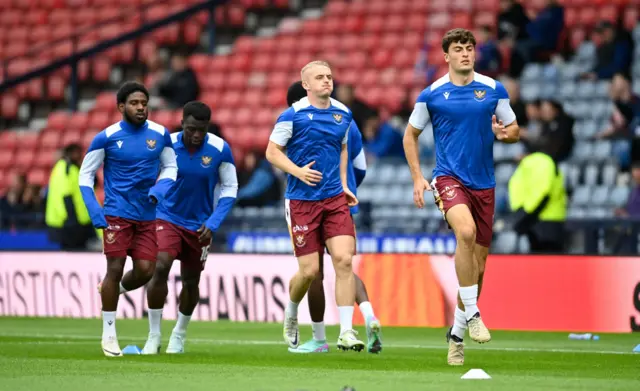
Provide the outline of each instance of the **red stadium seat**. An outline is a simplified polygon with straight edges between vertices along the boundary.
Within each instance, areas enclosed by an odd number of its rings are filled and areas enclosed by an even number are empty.
[[[81,129],[86,130],[89,126],[89,117],[87,113],[81,112],[75,112],[70,116],[69,123],[67,129],[71,128],[72,129]]]
[[[64,111],[55,111],[50,113],[47,120],[47,127],[55,131],[61,131],[67,128],[70,120],[70,114]]]
[[[171,128],[173,123],[173,117],[174,119],[173,113],[172,111],[168,111],[162,110],[160,111],[155,111],[149,115],[149,118],[153,121],[167,128]]]
[[[3,172],[13,166],[14,160],[14,154],[13,149],[9,149],[3,148],[2,154],[1,152],[0,155],[0,172]]]
[[[27,171],[32,166],[34,159],[35,155],[35,151],[32,149],[29,150],[25,149],[15,155],[15,159],[13,161],[12,167],[13,167],[20,171]]]
[[[253,118],[253,125],[257,127],[268,127],[276,122],[271,109],[265,108],[256,112]]]
[[[88,129],[102,130],[106,128],[111,124],[110,119],[110,111],[95,111],[90,114],[89,119],[87,126]],[[86,128],[79,128],[84,131]]]
[[[66,85],[66,80],[59,76],[49,76],[47,83],[47,95],[50,99],[55,100],[64,100],[64,92]]]
[[[32,168],[29,172],[27,176],[28,183],[43,186],[47,185],[49,181],[48,172],[43,169],[36,168]]]
[[[19,101],[16,95],[8,94],[5,93],[1,98],[0,103],[0,116],[9,119],[16,119],[18,111]]]
[[[33,163],[35,167],[37,167],[50,170],[55,162],[61,157],[59,149],[44,148],[46,149],[40,149],[37,154]]]
[[[84,130],[68,130],[62,134],[61,146],[64,147],[74,143],[81,143],[82,141]]]
[[[251,109],[247,108],[239,108],[235,113],[234,120],[234,124],[240,127],[248,127],[252,124],[254,113]]]
[[[230,57],[230,68],[236,71],[246,72],[250,69],[251,65],[251,55],[247,53],[237,53]]]
[[[40,139],[40,148],[51,149],[55,149],[59,147],[61,143],[61,139],[60,134],[56,131],[45,131],[42,135]]]
[[[108,81],[111,70],[112,69],[111,62],[103,58],[96,58],[93,62],[93,77],[95,81],[104,82]]]

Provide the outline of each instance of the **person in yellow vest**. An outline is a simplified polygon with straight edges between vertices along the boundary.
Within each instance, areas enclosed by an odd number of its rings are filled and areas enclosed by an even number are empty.
[[[530,249],[532,253],[561,253],[564,248],[564,224],[567,212],[567,200],[563,177],[554,158],[545,152],[535,152],[524,157],[511,178],[508,185],[510,209],[514,214],[514,230],[520,235],[526,235],[530,243]]]
[[[89,214],[83,201],[79,185],[79,169],[82,158],[82,148],[77,144],[70,144],[64,148],[62,158],[56,162],[50,175],[45,214],[45,222],[49,229],[50,237],[52,241],[60,244],[63,250],[86,250],[90,240],[96,237]]]

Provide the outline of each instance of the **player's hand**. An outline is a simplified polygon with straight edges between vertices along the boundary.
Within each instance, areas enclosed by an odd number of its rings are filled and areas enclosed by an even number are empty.
[[[199,238],[199,242],[202,244],[208,244],[211,242],[212,238],[213,232],[203,224],[197,231],[200,235]]]
[[[424,193],[426,191],[431,191],[432,189],[429,183],[425,178],[422,178],[414,182],[414,193],[413,191],[415,205],[421,209],[425,206]]]
[[[295,176],[306,184],[313,187],[317,183],[319,183],[322,179],[322,172],[317,171],[310,168],[316,163],[313,161],[300,168],[298,175]]]
[[[347,199],[348,206],[351,207],[356,206],[358,203],[359,202],[357,198],[348,188],[344,188],[344,192]]]
[[[497,139],[501,141],[507,138],[508,138],[508,136],[506,128],[502,120],[497,121],[497,118],[495,114],[492,117],[492,130],[495,135]]]

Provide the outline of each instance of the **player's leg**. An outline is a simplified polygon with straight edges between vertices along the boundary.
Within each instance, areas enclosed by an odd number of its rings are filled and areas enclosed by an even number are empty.
[[[143,349],[142,354],[159,354],[161,346],[161,323],[163,310],[168,293],[168,283],[169,275],[173,262],[175,258],[175,254],[163,251],[158,254],[154,274],[147,286],[147,299],[149,323],[149,332],[147,341]]]
[[[319,270],[317,275],[311,284],[307,293],[308,302],[312,326],[312,339],[302,344],[295,349],[289,348],[289,351],[293,353],[325,353],[329,351],[329,347],[326,341],[326,330],[324,322],[324,316],[326,304],[323,283],[324,272],[323,267],[323,259],[324,251],[319,252]]]
[[[109,216],[105,216],[109,227],[104,230],[103,240],[104,242],[104,250],[107,260],[107,268],[105,277],[99,286],[99,291],[101,296],[103,324],[102,343],[102,349],[104,354],[109,357],[117,357],[122,355],[117,338],[116,327],[116,314],[119,296],[119,284],[122,278],[128,250],[133,236],[133,228],[129,221],[120,218]]]
[[[381,326],[380,322],[376,317],[374,313],[373,308],[369,300],[365,284],[358,275],[354,273],[356,288],[356,302],[358,305],[363,316],[365,322],[367,334],[367,351],[371,353],[379,353],[382,349]]]
[[[291,200],[286,199],[285,204],[285,215],[292,239],[294,253],[297,258],[299,268],[289,282],[289,291],[290,299],[285,309],[284,317],[283,336],[290,348],[297,348],[299,343],[298,310],[299,304],[308,290],[311,284],[318,274],[320,254],[324,249],[319,223],[322,217],[322,206],[318,202]]]
[[[116,317],[119,295],[119,282],[122,277],[127,255],[123,256],[107,256],[107,267],[106,274],[102,282],[100,291],[102,306],[103,329],[102,336],[102,349],[104,354],[109,357],[114,357],[123,356],[117,339],[116,324]]]
[[[157,246],[156,229],[157,225],[155,221],[141,222],[135,225],[135,231],[131,247],[131,256],[133,260],[133,268],[123,276],[121,283],[121,289],[125,291],[129,291],[137,289],[143,286],[149,282],[153,276],[156,264],[157,252]]]
[[[183,244],[181,235],[177,227],[165,221],[158,221],[162,226],[162,230],[156,232],[158,253],[153,276],[147,285],[147,299],[149,322],[149,333],[147,341],[143,349],[143,354],[158,354],[161,346],[161,323],[163,310],[168,293],[168,283],[170,271],[174,261],[181,252]]]
[[[205,262],[190,262],[182,261],[181,266],[182,287],[179,297],[179,309],[177,322],[172,332],[167,348],[166,353],[171,354],[179,354],[184,353],[184,346],[186,338],[187,328],[193,313],[199,301],[199,284],[202,272]],[[208,252],[208,246],[206,246],[202,256],[206,259]]]
[[[336,276],[335,296],[340,318],[340,335],[337,346],[341,349],[353,349],[358,351],[364,348],[364,343],[356,338],[352,323],[356,290],[355,277],[352,265],[352,260],[356,250],[354,224],[344,194],[326,200],[323,204],[325,214],[322,228],[327,248],[331,256]]]

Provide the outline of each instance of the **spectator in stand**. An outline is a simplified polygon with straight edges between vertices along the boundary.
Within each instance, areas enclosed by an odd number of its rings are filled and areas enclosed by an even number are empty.
[[[498,47],[498,43],[495,38],[494,34],[489,26],[482,26],[477,36],[478,38],[478,42],[476,48],[477,56],[475,64],[475,70],[480,73],[484,74],[493,78],[497,76],[501,70],[502,61],[502,57]]]
[[[187,103],[191,101],[197,100],[200,92],[199,84],[195,72],[189,67],[188,63],[187,54],[182,52],[176,52],[171,59],[171,69],[165,78],[159,81],[158,88],[159,95],[163,98],[170,108],[177,109],[181,108]]]
[[[517,120],[521,130],[528,125],[528,121],[527,110],[525,105],[520,96],[520,86],[517,80],[505,77],[501,81],[503,85],[507,91],[509,98],[511,107],[516,115]]]
[[[257,207],[275,205],[280,202],[282,194],[281,183],[272,165],[263,157],[259,157],[255,152],[251,151],[245,156],[243,170],[238,173],[238,179],[240,186],[236,200],[236,205],[243,207],[253,206]]]
[[[546,0],[546,5],[534,19],[526,25],[527,39],[516,42],[512,53],[510,75],[513,77],[519,77],[526,63],[532,62],[537,59],[540,53],[556,50],[561,34],[564,28],[564,8],[555,0]]]
[[[15,175],[9,188],[5,195],[0,200],[0,224],[3,229],[10,229],[17,228],[16,225],[21,209],[21,201],[27,186],[26,174],[16,174]]]
[[[614,75],[610,88],[610,96],[614,104],[613,112],[611,116],[610,123],[608,127],[596,135],[597,139],[622,137],[627,138],[631,135],[629,127],[635,117],[640,115],[640,99],[633,94],[630,81],[627,76],[621,73],[618,73]]]
[[[619,217],[638,219],[640,219],[640,163],[636,162],[633,166],[631,171],[634,182],[635,182],[631,193],[628,199],[626,204],[623,208],[619,208],[615,210],[615,215]]]
[[[338,84],[336,91],[336,99],[344,104],[352,111],[353,119],[361,130],[362,129],[366,120],[376,112],[373,109],[363,102],[355,97],[354,88],[348,84]]]
[[[44,221],[44,215],[45,207],[42,195],[42,189],[40,185],[28,184],[24,192],[20,204],[21,217],[20,228],[31,229],[43,228],[45,226]]]
[[[387,122],[382,123],[377,113],[368,117],[362,129],[363,141],[363,146],[369,159],[392,158],[400,158],[405,159],[403,143],[403,133]]]
[[[543,100],[540,106],[540,116],[542,121],[541,125],[540,136],[537,143],[538,146],[536,150],[540,150],[544,146],[545,152],[551,156],[556,162],[560,162],[570,157],[575,141],[573,131],[573,127],[575,120],[564,111],[562,104],[556,101],[550,100]]]
[[[526,103],[525,108],[526,126],[520,128],[520,140],[525,146],[528,152],[533,152],[535,149],[535,144],[541,133],[542,123],[540,115],[540,110],[541,100],[534,100]]]
[[[498,29],[497,36],[498,40],[503,41],[507,40],[512,43],[523,40],[528,38],[526,27],[530,20],[525,11],[524,7],[518,1],[512,0],[500,0],[500,12],[498,16]]]
[[[625,38],[624,34],[619,34],[613,24],[607,20],[599,23],[594,32],[594,40],[597,46],[596,51],[596,62],[592,72],[582,75],[586,78],[591,79],[611,80],[616,73],[626,73],[630,71],[632,47],[629,41]]]

